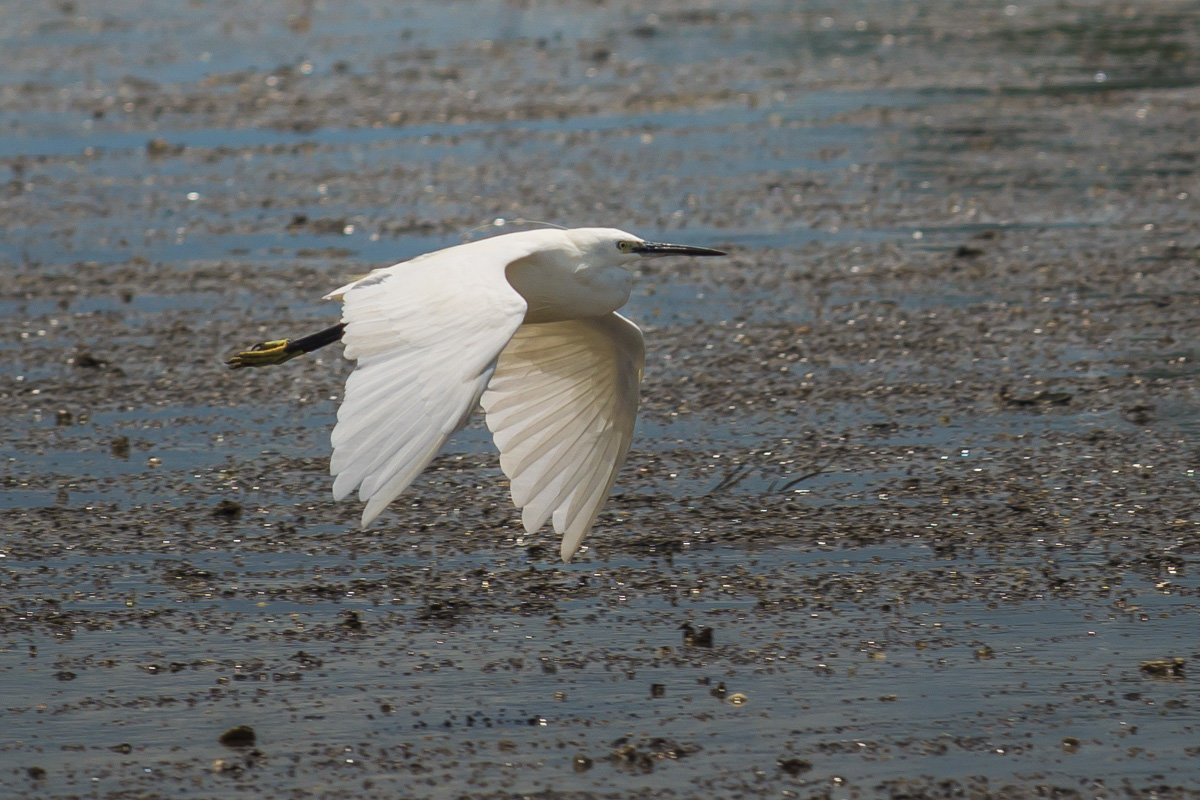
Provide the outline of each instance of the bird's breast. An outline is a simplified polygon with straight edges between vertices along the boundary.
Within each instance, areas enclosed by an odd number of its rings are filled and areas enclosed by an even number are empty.
[[[629,298],[633,282],[633,275],[621,267],[612,266],[596,268],[585,265],[561,266],[536,262],[516,261],[507,268],[507,276],[510,283],[528,302],[525,323],[537,323],[604,316],[623,306]]]

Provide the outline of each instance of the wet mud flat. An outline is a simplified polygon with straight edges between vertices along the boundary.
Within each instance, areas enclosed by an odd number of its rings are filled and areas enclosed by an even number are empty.
[[[1200,466],[1197,79],[1197,6],[1187,3],[664,5],[651,16],[632,3],[183,5],[148,14],[139,2],[5,8],[0,35],[7,65],[0,83],[0,410],[7,421],[0,498],[0,781],[5,797],[922,797],[1194,797],[1200,795],[1197,470]],[[642,418],[628,463],[584,551],[562,566],[552,537],[524,537],[483,427],[469,427],[376,526],[360,532],[357,504],[329,500],[328,436],[348,367],[335,348],[276,369],[229,373],[221,359],[254,341],[316,331],[337,318],[320,296],[352,275],[443,245],[493,218],[618,225],[646,236],[729,249],[728,260],[653,264],[626,310],[647,332]]]

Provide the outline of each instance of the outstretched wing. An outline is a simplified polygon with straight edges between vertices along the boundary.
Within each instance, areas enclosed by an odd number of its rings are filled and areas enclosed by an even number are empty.
[[[328,295],[343,300],[345,357],[358,361],[347,382],[332,437],[331,473],[336,476],[332,493],[340,500],[356,489],[365,504],[361,523],[365,527],[416,478],[453,433],[462,427],[492,375],[498,355],[521,324],[527,304],[506,279],[504,270],[511,261],[530,255],[536,242],[509,239],[505,244],[494,240],[461,245],[376,271]]]
[[[644,341],[640,330],[630,321],[615,313],[602,317],[521,326],[499,356],[495,372],[481,398],[487,424],[501,453],[501,467],[510,480],[513,502],[522,509],[524,526],[531,534],[552,518],[555,531],[562,535],[561,557],[568,562],[593,524],[630,446],[638,404],[638,394],[644,363]]]

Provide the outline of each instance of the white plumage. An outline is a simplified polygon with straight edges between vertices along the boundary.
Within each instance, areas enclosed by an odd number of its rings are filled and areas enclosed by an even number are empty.
[[[644,360],[643,337],[636,325],[612,312],[604,317],[522,325],[500,354],[496,370],[481,399],[488,426],[499,449],[501,468],[510,479],[513,503],[522,510],[525,530],[533,534],[549,519],[563,538],[560,552],[567,561],[593,523],[616,478],[632,440]]]
[[[345,357],[356,360],[331,438],[334,498],[343,499],[356,489],[365,506],[361,521],[365,528],[406,489],[481,402],[527,532],[533,533],[549,520],[562,538],[561,557],[568,562],[597,517],[630,446],[645,355],[641,330],[614,311],[627,301],[633,277],[623,266],[642,257],[661,255],[722,255],[711,249],[651,243],[616,229],[588,228],[571,230],[545,229],[507,234],[440,250],[372,273],[327,295],[343,302]]]

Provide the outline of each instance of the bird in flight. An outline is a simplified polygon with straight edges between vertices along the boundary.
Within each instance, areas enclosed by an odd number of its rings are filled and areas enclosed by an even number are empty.
[[[481,404],[526,531],[531,535],[549,521],[562,537],[560,555],[569,562],[598,515],[631,444],[644,361],[644,341],[639,327],[615,311],[628,301],[634,277],[627,267],[641,259],[668,256],[723,256],[722,251],[702,247],[648,242],[632,234],[611,228],[541,229],[504,234],[439,250],[372,272],[325,295],[342,303],[341,323],[303,338],[262,342],[226,361],[232,369],[275,365],[342,339],[346,358],[355,360],[331,436],[333,495],[339,501],[358,489],[364,529],[403,492]]]

